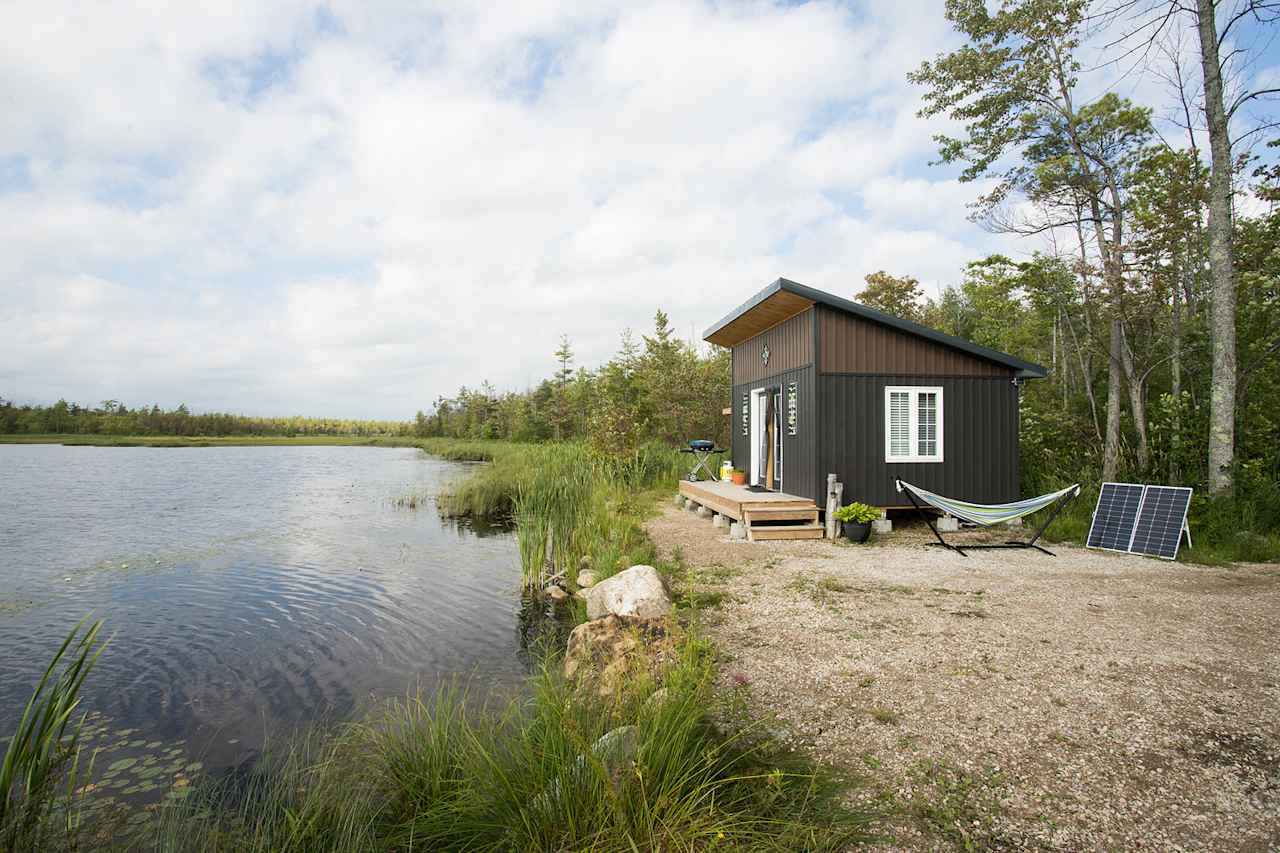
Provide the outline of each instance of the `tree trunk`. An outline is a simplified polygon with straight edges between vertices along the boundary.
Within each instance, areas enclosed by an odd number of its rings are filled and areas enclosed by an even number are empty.
[[[1183,280],[1189,273],[1190,255],[1189,251],[1179,269],[1179,280],[1175,281],[1172,291],[1171,332],[1172,341],[1171,368],[1171,394],[1174,406],[1171,414],[1168,483],[1171,487],[1180,484],[1181,476],[1179,465],[1182,423],[1181,415],[1182,405],[1181,395],[1182,391],[1182,296]]]
[[[1204,84],[1204,99],[1212,155],[1209,196],[1209,260],[1211,284],[1210,328],[1212,343],[1212,363],[1208,447],[1208,484],[1210,493],[1223,493],[1232,490],[1233,478],[1235,397],[1237,377],[1236,359],[1235,298],[1231,220],[1232,188],[1231,142],[1224,100],[1214,0],[1197,0],[1196,5]]]
[[[1123,372],[1120,359],[1117,355],[1123,347],[1123,330],[1121,321],[1118,315],[1111,320],[1108,366],[1108,388],[1102,476],[1104,482],[1115,480],[1119,461],[1121,405],[1121,389],[1123,382]]]
[[[1136,450],[1138,466],[1145,475],[1150,465],[1150,455],[1145,402],[1145,378],[1138,375],[1134,362],[1132,350],[1126,338],[1122,348],[1123,366],[1130,402],[1130,406],[1138,441]]]

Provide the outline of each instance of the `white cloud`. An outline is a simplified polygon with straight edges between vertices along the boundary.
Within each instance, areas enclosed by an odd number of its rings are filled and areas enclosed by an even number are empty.
[[[8,7],[0,42],[0,159],[20,158],[31,180],[0,188],[0,395],[22,399],[118,399],[255,412],[407,417],[436,396],[487,379],[512,388],[548,374],[560,332],[571,334],[581,361],[592,364],[612,353],[622,327],[648,328],[655,308],[665,308],[682,334],[703,328],[779,274],[847,295],[875,268],[917,275],[931,288],[956,279],[964,262],[1006,245],[965,220],[963,205],[981,189],[927,164],[940,123],[916,118],[919,101],[904,73],[952,40],[937,1],[858,9],[839,4],[567,3],[427,5],[389,0],[379,3],[64,4],[45,2]]]

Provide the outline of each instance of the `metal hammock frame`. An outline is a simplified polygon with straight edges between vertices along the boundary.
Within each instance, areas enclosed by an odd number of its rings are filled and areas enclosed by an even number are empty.
[[[938,541],[929,545],[938,545],[968,557],[964,550],[993,549],[1034,549],[1050,556],[1056,556],[1053,552],[1037,544],[1040,537],[1066,506],[1080,494],[1081,488],[1078,483],[1060,491],[1029,500],[1010,504],[984,505],[957,501],[953,503],[979,510],[995,511],[1000,520],[983,521],[977,517],[957,513],[953,507],[949,507],[950,500],[896,479],[896,488],[901,493],[905,493],[920,516],[926,522]],[[1027,515],[1053,506],[1053,510],[1029,540],[1008,540],[1004,543],[992,544],[953,545],[944,540],[930,516],[917,501],[917,497],[925,503],[950,515],[954,515],[972,523],[987,526]],[[939,503],[930,500],[926,495],[933,496]],[[1040,505],[1040,500],[1051,498]]]

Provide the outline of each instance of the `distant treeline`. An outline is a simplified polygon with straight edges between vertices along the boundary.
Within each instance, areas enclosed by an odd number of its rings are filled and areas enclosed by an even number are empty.
[[[300,417],[254,417],[223,413],[192,414],[184,404],[172,410],[163,410],[158,406],[130,408],[115,400],[104,401],[94,408],[62,400],[48,406],[22,405],[0,398],[0,434],[83,434],[133,436],[290,436],[349,435],[366,436],[411,435],[414,427],[410,422]]]
[[[430,413],[418,412],[414,431],[420,437],[487,438],[534,442],[562,439],[586,439],[596,451],[612,456],[626,456],[650,441],[676,446],[696,437],[727,441],[728,420],[721,412],[730,402],[730,351],[717,348],[706,350],[681,340],[674,332],[664,311],[657,311],[653,332],[636,341],[629,330],[622,333],[619,349],[610,361],[594,370],[576,368],[569,338],[564,336],[555,356],[559,366],[553,375],[528,391],[499,393],[488,381],[473,390],[463,386],[453,398],[438,397]]]

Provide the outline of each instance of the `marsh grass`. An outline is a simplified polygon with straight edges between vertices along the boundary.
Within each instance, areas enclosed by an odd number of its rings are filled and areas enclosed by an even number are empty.
[[[667,492],[683,471],[683,463],[677,451],[652,444],[624,457],[604,457],[593,453],[582,443],[533,445],[494,441],[462,441],[431,438],[422,444],[425,452],[455,461],[486,461],[491,464],[476,467],[446,489],[439,499],[440,510],[447,515],[510,523],[516,527],[524,576],[527,585],[535,585],[545,576],[563,572],[569,585],[575,589],[576,575],[584,560],[603,579],[632,564],[654,562],[655,553],[640,524],[660,491]]]
[[[714,668],[708,648],[694,640],[655,697],[652,684],[637,684],[619,702],[606,704],[573,692],[550,659],[523,697],[484,705],[459,686],[391,703],[383,712],[334,736],[300,741],[277,762],[268,762],[247,789],[206,789],[161,811],[157,848],[162,851],[375,850],[615,850],[692,849],[835,850],[868,836],[869,816],[846,809],[839,803],[840,781],[786,754],[748,730],[721,732],[709,711],[734,700],[713,691]],[[635,726],[634,750],[628,755],[601,749],[601,737],[624,726]]]
[[[81,621],[72,629],[52,659],[29,700],[0,762],[0,851],[41,850],[73,845],[78,826],[75,791],[81,771],[80,737],[83,717],[75,718],[82,683],[96,664],[103,647],[98,638],[103,623]]]

